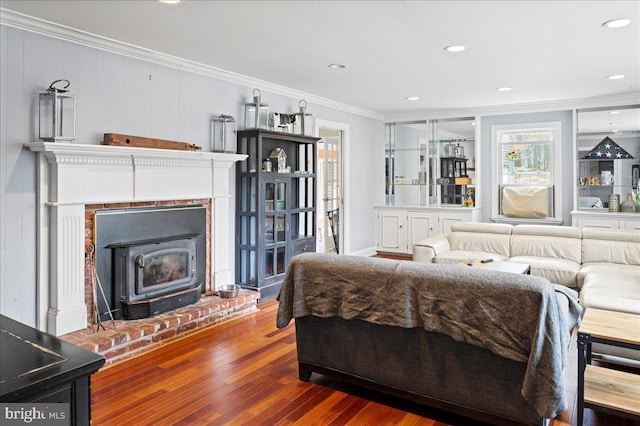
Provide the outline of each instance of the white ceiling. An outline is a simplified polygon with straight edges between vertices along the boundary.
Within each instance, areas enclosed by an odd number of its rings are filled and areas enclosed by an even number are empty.
[[[77,0],[15,1],[1,0],[1,7],[106,37],[251,77],[375,112],[393,114],[434,109],[464,108],[587,98],[640,92],[640,1],[220,1],[186,0],[177,5],[166,5],[150,0]],[[622,17],[632,19],[631,25],[618,29],[602,28],[603,21]],[[442,50],[449,44],[464,44],[468,50],[455,55]],[[345,70],[331,70],[326,66],[331,63],[348,64]],[[624,74],[623,80],[607,80],[607,75]],[[502,93],[495,89],[510,85],[514,90]],[[406,96],[420,96],[420,101],[408,102]]]

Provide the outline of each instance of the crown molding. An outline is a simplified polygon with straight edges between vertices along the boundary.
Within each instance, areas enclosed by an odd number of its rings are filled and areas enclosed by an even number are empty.
[[[326,98],[247,76],[182,58],[123,42],[17,12],[4,8],[0,8],[0,24],[10,27],[113,53],[217,79],[248,87],[259,87],[262,92],[268,92],[297,99],[305,99],[307,102],[349,113],[378,120],[384,120],[384,114],[342,103]]]
[[[545,101],[515,104],[511,104],[453,109],[434,109],[386,115],[385,122],[397,122],[464,117],[471,116],[483,116],[553,111],[578,109],[581,108],[608,107],[640,104],[640,92],[627,93],[594,97],[552,101]]]

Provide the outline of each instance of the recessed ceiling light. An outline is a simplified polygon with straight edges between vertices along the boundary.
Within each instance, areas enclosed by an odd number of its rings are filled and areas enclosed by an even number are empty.
[[[601,25],[607,28],[620,28],[629,25],[631,22],[631,20],[626,18],[621,18],[617,19],[613,19],[605,22]]]
[[[476,126],[476,122],[474,121],[472,121],[471,124],[472,126]]]
[[[625,75],[619,74],[616,75],[611,75],[607,76],[608,79],[613,80],[623,79]]]
[[[327,66],[331,69],[343,69],[347,67],[347,65],[338,63],[332,63]]]
[[[510,87],[501,87],[496,89],[499,91],[502,92],[507,92],[512,90],[514,88]]]
[[[444,48],[445,51],[454,53],[463,51],[467,48],[465,46],[461,45],[449,45]]]
[[[620,111],[610,111],[609,114],[613,115],[618,114],[620,114]]]
[[[181,2],[181,0],[156,0],[159,2],[165,4],[177,4]]]
[[[608,124],[612,126],[613,126],[621,124],[618,122],[612,122]]]
[[[416,101],[420,99],[419,97],[415,96],[410,96],[406,97],[406,100],[411,101]]]

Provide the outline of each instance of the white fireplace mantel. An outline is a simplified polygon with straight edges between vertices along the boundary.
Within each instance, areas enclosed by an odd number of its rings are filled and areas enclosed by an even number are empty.
[[[245,155],[206,152],[52,142],[32,142],[24,145],[38,155],[38,328],[59,335],[85,328],[87,324],[87,309],[84,297],[84,249],[85,205],[93,204],[195,199],[208,198],[212,200],[212,254],[211,265],[213,285],[233,283],[233,262],[234,244],[229,232],[231,213],[233,209],[230,183],[231,169],[235,162],[245,160]]]

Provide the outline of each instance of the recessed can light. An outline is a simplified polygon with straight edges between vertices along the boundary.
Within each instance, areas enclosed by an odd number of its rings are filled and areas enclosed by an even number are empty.
[[[462,45],[449,45],[444,48],[445,51],[455,53],[463,51],[467,48],[466,47]]]
[[[165,4],[177,4],[181,2],[181,0],[156,0],[159,2]]]
[[[601,25],[607,28],[620,28],[629,25],[631,22],[631,20],[626,18],[619,18],[617,19],[613,19],[605,22]]]
[[[616,80],[625,78],[624,77],[624,75],[620,74],[616,74],[618,75],[611,75],[607,76],[607,79],[612,80]]]
[[[415,96],[410,96],[406,97],[406,100],[411,101],[416,101],[420,99],[419,97]]]
[[[498,91],[503,92],[507,92],[512,90],[514,88],[510,87],[501,87],[497,88]]]
[[[347,67],[347,65],[338,63],[332,63],[327,66],[331,69],[343,69]]]

